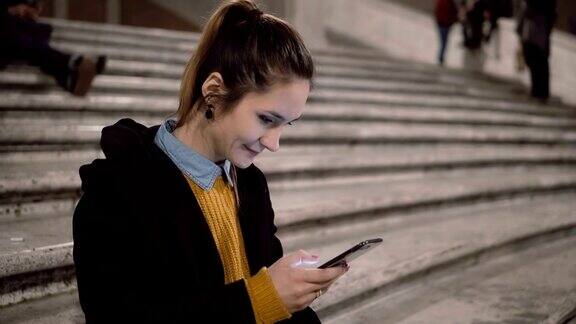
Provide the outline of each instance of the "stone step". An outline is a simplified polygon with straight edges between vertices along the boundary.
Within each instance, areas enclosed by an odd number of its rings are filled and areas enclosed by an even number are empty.
[[[416,145],[409,147],[398,145],[386,145],[382,146],[362,145],[355,147],[339,146],[299,145],[289,146],[276,153],[265,152],[254,162],[273,180],[303,178],[323,178],[330,176],[383,173],[414,170],[429,170],[463,168],[479,168],[491,166],[536,165],[570,165],[576,163],[576,152],[570,147],[530,147],[479,145],[457,145]],[[78,167],[104,155],[99,150],[79,150],[54,155],[43,152],[29,153],[18,152],[11,155],[6,155],[0,158],[0,179],[3,184],[0,190],[6,197],[11,193],[22,194],[26,192],[66,191],[79,186]]]
[[[576,226],[573,215],[575,205],[574,192],[558,195],[547,195],[530,198],[522,197],[489,204],[482,203],[456,207],[449,207],[413,213],[409,216],[397,213],[375,215],[371,221],[363,220],[371,225],[353,237],[340,238],[338,243],[324,241],[320,244],[307,246],[307,250],[321,255],[323,259],[327,259],[360,240],[380,235],[384,240],[383,245],[351,264],[351,270],[332,287],[329,292],[312,304],[323,320],[331,321],[339,314],[336,310],[344,311],[362,304],[378,293],[424,283],[433,275],[458,272],[479,264],[484,265],[497,256],[514,254],[521,249],[567,236],[573,237]],[[23,307],[36,314],[30,323],[45,323],[56,316],[60,323],[71,323],[75,319],[81,318],[76,296],[73,292],[6,307],[0,315],[3,323],[16,323],[28,317],[21,311]],[[75,283],[71,281],[68,289],[74,289]],[[51,247],[55,250],[62,247]]]
[[[555,110],[529,109],[525,111],[507,111],[503,109],[494,111],[464,107],[464,109],[446,108],[439,106],[421,106],[417,104],[410,106],[408,96],[404,94],[402,104],[397,99],[395,103],[351,103],[325,102],[330,93],[321,93],[317,90],[312,93],[311,99],[305,114],[305,118],[341,118],[357,120],[381,120],[445,122],[456,123],[522,125],[572,127],[576,121],[566,118],[565,110]],[[61,110],[65,109],[79,111],[86,110],[85,106],[89,106],[91,110],[104,111],[114,109],[120,111],[132,111],[137,106],[145,108],[151,113],[160,109],[157,104],[148,108],[142,101],[150,101],[149,97],[143,98],[135,94],[172,91],[172,97],[157,96],[154,101],[159,102],[165,98],[161,111],[175,108],[177,82],[171,80],[136,77],[103,76],[95,81],[95,92],[86,99],[73,98],[59,91],[51,91],[41,94],[37,93],[39,88],[44,88],[36,83],[54,83],[45,77],[30,73],[27,75],[14,72],[0,74],[0,84],[2,78],[31,85],[31,89],[24,92],[13,91],[0,93],[0,98],[4,99],[0,105],[0,109],[9,110],[38,110],[43,108],[47,110],[57,109]],[[103,93],[107,89],[133,90],[134,94],[114,95]],[[320,87],[329,88],[334,79],[330,78],[320,78]],[[393,89],[395,82],[381,85],[383,89],[391,86],[389,94],[398,94]],[[415,92],[421,93],[426,91],[421,89]],[[347,86],[354,86],[354,81]],[[550,118],[559,114],[558,118]]]
[[[495,112],[477,111],[471,112],[452,109],[437,108],[421,109],[409,107],[383,107],[367,104],[345,104],[316,102],[308,104],[302,120],[308,122],[366,122],[376,125],[388,123],[401,123],[442,127],[450,127],[454,125],[465,126],[497,126],[507,128],[517,128],[528,132],[532,130],[545,131],[570,131],[575,129],[576,121],[568,118],[517,114],[513,112]],[[105,125],[113,123],[118,119],[130,117],[135,120],[144,120],[152,124],[157,123],[169,116],[169,101],[151,108],[147,111],[129,111],[134,106],[126,108],[126,103],[118,102],[106,105],[104,101],[96,102],[86,111],[86,107],[81,107],[79,102],[71,103],[68,111],[53,111],[48,108],[43,110],[27,109],[6,110],[2,112],[2,120],[0,124],[7,126],[28,123],[32,125],[61,124],[70,121],[77,125],[88,125],[92,124]]]
[[[196,41],[199,37],[198,33],[162,29],[152,28],[136,27],[124,25],[108,24],[95,23],[80,21],[56,19],[52,18],[42,18],[42,21],[51,24],[54,28],[54,36],[56,36],[60,33],[73,32],[79,32],[86,33],[90,35],[104,35],[127,36],[137,38],[145,38],[155,40],[184,41]]]
[[[430,210],[447,203],[458,204],[484,199],[490,200],[503,198],[508,196],[534,194],[566,190],[576,190],[576,168],[557,166],[528,166],[526,167],[509,167],[487,168],[475,170],[442,170],[425,172],[413,172],[336,178],[330,179],[313,179],[274,181],[270,183],[273,204],[276,211],[276,222],[283,236],[285,248],[291,250],[341,239],[337,237],[327,237],[327,232],[323,231],[346,224],[353,224],[355,219],[361,219],[389,211],[426,207]],[[0,277],[33,271],[37,266],[32,259],[24,263],[19,262],[20,252],[67,242],[72,238],[65,233],[69,233],[71,209],[23,218],[4,219],[0,223],[0,234],[4,243],[0,247],[0,262],[11,270],[6,273],[0,273]],[[343,235],[351,235],[358,230],[351,227],[336,230]],[[323,230],[319,231],[316,224],[323,224]]]
[[[519,97],[512,94],[522,87],[505,83],[487,82],[467,74],[452,74],[416,70],[410,65],[386,65],[378,61],[368,64],[363,59],[323,56],[314,52],[314,60],[318,68],[319,73],[334,76],[347,76],[352,69],[352,76],[374,78],[390,80],[400,80],[423,83],[423,82],[434,83],[440,82],[458,86],[464,84],[484,88],[488,88],[493,91],[497,90],[508,92],[509,96]],[[112,59],[126,61],[141,61],[183,66],[189,59],[191,52],[160,51],[152,49],[123,48],[109,45],[80,44],[66,41],[54,41],[52,45],[64,51],[94,55],[106,55]],[[174,76],[181,77],[181,72]],[[175,70],[183,71],[183,67]],[[169,72],[173,77],[175,72]]]
[[[154,48],[175,51],[182,50],[189,51],[194,49],[200,37],[199,33],[176,32],[172,31],[146,28],[135,28],[126,26],[95,24],[80,22],[71,23],[61,20],[47,19],[55,28],[52,39],[69,42],[113,46]],[[389,66],[397,66],[401,65],[410,66],[412,70],[433,71],[438,69],[425,64],[403,62],[385,55],[381,52],[367,49],[352,49],[344,47],[332,46],[328,48],[312,48],[312,51],[321,55],[350,57],[369,62],[374,60],[379,61],[389,61]]]
[[[97,45],[125,47],[138,48],[180,52],[189,52],[196,49],[199,38],[199,34],[191,33],[190,35],[186,34],[184,38],[168,38],[139,34],[118,33],[103,32],[97,33],[93,32],[56,28],[53,33],[51,40],[61,42],[68,42],[80,44]]]
[[[115,25],[65,20],[50,18],[41,19],[55,27],[53,37],[67,39],[73,38],[85,40],[102,37],[104,35],[111,39],[123,38],[132,45],[133,39],[140,39],[154,40],[162,44],[169,45],[170,41],[195,42],[199,39],[200,34],[193,32],[187,32],[141,27],[134,27],[123,25]],[[344,47],[333,46],[328,49],[323,48],[315,49],[316,51],[332,55],[343,55],[365,59],[380,59],[387,58],[398,64],[401,60],[392,59],[384,54],[380,51],[369,49],[356,48],[352,49]],[[414,69],[431,69],[429,65],[418,63],[411,63]],[[129,35],[130,39],[124,37]],[[116,43],[122,43],[117,40]]]
[[[416,93],[436,95],[454,95],[467,94],[465,90],[452,85],[415,83],[402,81],[364,80],[356,78],[342,77],[337,78],[320,75],[314,79],[314,86],[320,88],[375,91],[382,92],[395,92]],[[177,94],[179,92],[180,82],[179,78],[165,78],[124,75],[101,75],[94,81],[91,92],[139,92]],[[30,93],[48,88],[57,87],[53,79],[30,69],[18,71],[0,72],[0,82],[5,89],[16,90],[26,90]]]
[[[384,117],[388,111],[394,111],[396,115],[402,114],[410,119],[409,115],[416,116],[419,121],[434,120],[434,115],[456,115],[455,120],[475,120],[477,115],[479,121],[501,121],[505,123],[511,118],[528,120],[532,117],[555,117],[554,121],[559,121],[559,126],[573,123],[575,119],[572,114],[563,109],[510,105],[500,102],[481,101],[470,98],[462,97],[451,100],[446,97],[435,98],[428,96],[428,101],[414,94],[381,93],[357,91],[343,91],[315,89],[311,94],[308,106],[335,107],[321,110],[331,115],[339,114],[350,115],[357,119],[362,116],[378,117],[378,115]],[[0,111],[82,111],[105,112],[115,111],[124,113],[129,112],[140,112],[162,114],[166,115],[175,112],[177,105],[177,96],[150,96],[146,94],[111,94],[93,93],[84,98],[73,97],[60,91],[49,91],[42,93],[18,93],[12,92],[0,92]],[[305,110],[305,116],[314,113],[314,109]],[[450,118],[443,117],[439,120],[446,120]],[[431,113],[431,118],[425,117]]]
[[[408,82],[397,81],[371,80],[363,80],[355,78],[339,77],[339,78],[320,76],[314,79],[314,86],[321,88],[331,88],[353,90],[363,89],[368,91],[391,92],[400,92],[446,95],[463,94],[465,93],[454,86],[437,84],[416,84]],[[91,92],[97,91],[102,92],[136,92],[145,91],[148,93],[153,92],[172,94],[176,94],[179,92],[180,80],[176,78],[165,78],[134,76],[106,75],[100,75],[94,82]],[[43,89],[56,87],[55,83],[50,77],[43,75],[31,70],[25,71],[10,71],[0,73],[0,83],[7,89],[15,90],[28,89],[31,94],[33,89],[37,91]]]
[[[343,77],[360,79],[364,80],[395,81],[402,81],[412,85],[418,85],[422,84],[427,85],[434,82],[435,86],[441,86],[460,91],[464,91],[470,95],[501,98],[510,98],[511,96],[520,100],[523,96],[517,96],[509,91],[510,85],[502,86],[491,83],[488,84],[477,79],[466,75],[456,75],[452,76],[444,74],[439,74],[435,76],[426,76],[422,74],[410,74],[408,70],[397,73],[390,69],[384,70],[380,67],[378,70],[373,67],[369,69],[364,69],[353,66],[342,66],[342,64],[327,64],[319,65],[316,57],[316,73],[321,76]],[[182,64],[175,64],[152,62],[125,60],[110,58],[108,61],[105,73],[114,75],[142,76],[180,79],[182,75],[184,67]]]
[[[163,30],[117,26],[78,22],[71,22],[53,19],[48,21],[56,27],[53,38],[64,42],[106,43],[118,46],[125,46],[132,47],[144,45],[149,47],[164,48],[188,48],[197,41],[199,34],[195,33],[175,32]],[[392,58],[378,51],[367,49],[330,47],[317,49],[313,51],[316,55],[323,55],[354,58],[367,62],[377,61],[381,65],[384,61],[391,68],[409,69],[438,74],[442,76],[452,76],[460,80],[464,76],[470,82],[492,86],[496,85],[500,88],[515,89],[525,88],[520,84],[512,85],[510,82],[488,76],[472,74],[465,71],[442,69],[426,64],[405,61]],[[457,81],[457,85],[462,83]]]
[[[467,269],[462,269],[442,276],[436,275],[422,283],[395,291],[378,292],[379,297],[365,300],[356,308],[339,317],[325,318],[324,322],[328,324],[349,323],[382,324],[401,323],[405,324],[428,323],[565,323],[562,319],[568,310],[576,308],[576,282],[573,277],[576,272],[576,262],[566,262],[576,259],[576,236],[572,235],[567,238],[548,243],[544,243],[501,256]]]
[[[414,172],[425,172],[450,169],[477,169],[500,166],[520,166],[573,165],[576,161],[573,150],[569,148],[556,148],[532,146],[528,147],[480,145],[415,145],[408,148],[401,145],[360,145],[352,147],[341,145],[328,146],[316,145],[296,145],[284,147],[279,153],[264,154],[255,161],[265,172],[269,180],[280,183],[274,186],[288,186],[293,179],[301,181],[306,179],[310,182],[344,180],[350,182],[354,178],[363,178],[369,175]],[[102,157],[102,153],[96,149],[47,152],[15,152],[0,156],[0,191],[3,197],[0,201],[0,220],[16,220],[34,217],[59,211],[65,213],[72,208],[79,193],[80,181],[78,175],[78,166],[88,163],[95,158]]]
[[[469,84],[474,84],[480,86],[496,88],[507,91],[512,90],[516,91],[526,88],[520,84],[512,84],[508,81],[501,80],[484,76],[474,75],[463,71],[440,69],[423,64],[417,64],[391,59],[377,52],[364,53],[357,50],[331,48],[312,51],[315,57],[316,64],[320,66],[325,65],[361,68],[365,72],[371,74],[375,71],[380,72],[396,72],[385,76],[396,78],[419,78],[423,81],[443,81],[459,86],[464,79]],[[154,40],[146,39],[141,41],[127,36],[114,37],[109,34],[95,35],[90,33],[66,32],[56,33],[53,44],[61,49],[73,52],[106,54],[112,57],[134,60],[150,59],[154,54],[138,54],[134,49],[139,46],[143,50],[163,51],[167,53],[182,52],[186,54],[180,58],[168,55],[164,56],[164,62],[175,62],[184,63],[194,47],[194,43],[187,42],[167,42],[160,39]],[[89,47],[97,45],[97,49],[90,50]]]
[[[457,273],[467,268],[473,268],[497,256],[513,254],[520,249],[532,246],[537,246],[547,241],[565,237],[574,237],[576,233],[576,226],[574,194],[569,194],[522,200],[509,200],[494,204],[478,205],[473,208],[457,208],[451,211],[428,210],[402,217],[383,217],[371,223],[365,222],[365,230],[361,236],[357,234],[332,245],[308,248],[310,251],[327,259],[357,242],[362,238],[382,237],[384,241],[382,246],[372,251],[366,256],[352,262],[350,271],[336,283],[326,295],[316,301],[313,306],[322,318],[328,318],[349,312],[359,308],[366,300],[378,294],[386,295],[409,286],[431,284],[436,281],[432,276],[444,273]],[[560,264],[569,269],[575,265],[565,260]],[[525,312],[531,308],[524,307]],[[552,298],[559,296],[546,296]]]
[[[477,167],[504,164],[544,164],[555,163],[562,164],[571,163],[574,150],[570,147],[554,147],[534,145],[511,145],[443,144],[439,145],[427,144],[422,145],[414,144],[408,148],[401,144],[377,145],[366,144],[348,145],[296,145],[285,145],[278,153],[265,152],[257,160],[257,164],[266,169],[269,176],[275,177],[289,171],[310,176],[317,172],[324,174],[336,171],[332,164],[343,168],[342,172],[347,173],[355,169],[370,172],[370,170],[406,170],[420,167],[424,169],[452,167]],[[30,177],[16,170],[20,168],[34,170],[40,174],[45,171],[66,171],[65,165],[70,170],[76,170],[78,166],[103,156],[95,144],[93,147],[72,148],[52,146],[43,149],[5,152],[0,155],[0,167],[8,173],[21,174],[24,179]],[[375,161],[363,160],[365,156],[375,157]],[[298,157],[299,162],[293,160],[294,155]],[[283,162],[284,157],[292,162]]]
[[[307,105],[304,115],[304,120],[333,120],[344,119],[352,121],[371,121],[378,122],[393,121],[409,123],[448,124],[479,125],[494,125],[551,128],[557,129],[564,128],[574,128],[576,120],[560,116],[540,115],[530,115],[508,111],[465,110],[437,107],[428,107],[393,105],[355,104],[319,102],[312,102]]]
[[[576,111],[569,109],[553,106],[540,105],[535,103],[504,100],[489,100],[478,98],[472,98],[460,95],[446,96],[435,96],[397,93],[379,93],[367,91],[340,91],[325,89],[316,89],[311,96],[310,101],[350,103],[360,103],[401,106],[420,107],[424,108],[428,107],[449,108],[463,110],[494,111],[505,111],[533,115],[543,115],[562,116],[572,118],[576,115]]]
[[[480,89],[472,92],[486,93],[497,93],[502,98],[506,98],[505,94],[517,100],[521,98],[514,93],[519,91],[519,86],[508,83],[498,84],[486,82],[474,76],[463,74],[443,74],[418,71],[410,67],[400,68],[395,64],[388,66],[380,62],[375,62],[368,64],[360,59],[353,59],[337,57],[333,58],[314,55],[314,59],[319,74],[328,76],[364,78],[386,80],[393,80],[420,83],[444,83],[457,87],[467,84]],[[54,46],[68,52],[81,53],[90,53],[90,55],[106,55],[113,60],[128,61],[140,61],[151,62],[158,71],[158,64],[177,65],[167,70],[159,73],[163,76],[168,76],[180,78],[183,70],[183,66],[188,60],[191,53],[179,53],[172,51],[163,51],[128,48],[120,48],[113,46],[70,43],[72,42],[54,42]],[[116,64],[110,64],[111,73],[117,74],[131,66],[120,67]],[[137,70],[142,71],[143,67]],[[142,74],[147,72],[138,72]]]
[[[440,147],[420,145],[409,148],[396,146],[390,147],[364,146],[353,148],[334,148],[317,146],[305,147],[300,146],[288,147],[285,152],[270,154],[265,153],[254,162],[264,171],[274,187],[289,186],[296,180],[300,187],[303,181],[315,186],[321,181],[351,181],[355,178],[361,179],[371,175],[398,174],[414,172],[428,172],[442,170],[475,170],[484,168],[530,166],[576,166],[576,154],[573,149],[531,147],[522,149],[518,148],[488,146],[484,147],[466,146]],[[0,189],[3,199],[0,199],[0,219],[13,220],[22,219],[40,214],[49,214],[58,210],[67,211],[79,193],[80,181],[78,174],[79,167],[102,155],[99,151],[86,150],[52,157],[44,161],[40,160],[44,155],[22,153],[10,160],[0,161]]]
[[[93,42],[88,39],[82,42],[75,39],[55,39],[50,43],[55,47],[65,51],[83,53],[94,55],[98,54],[107,55],[113,58],[119,59],[169,63],[178,64],[186,64],[195,49],[195,43],[185,47],[163,48],[160,49],[147,46],[141,48],[135,47],[130,44],[122,45],[114,41],[106,42]],[[367,70],[390,70],[398,72],[407,72],[430,77],[438,76],[438,70],[428,69],[419,69],[410,64],[391,62],[384,57],[372,60],[368,60],[362,57],[352,57],[348,56],[344,53],[338,53],[338,49],[328,49],[330,50],[316,51],[312,51],[316,65],[333,65],[358,67]],[[159,56],[154,60],[154,52]],[[144,41],[145,46],[152,43]]]
[[[409,77],[406,73],[402,73],[400,77],[392,74],[378,79],[371,79],[356,70],[337,67],[318,68],[318,75],[314,80],[314,88],[325,89],[337,89],[351,91],[358,90],[391,93],[401,93],[443,96],[457,95],[488,100],[507,100],[511,99],[510,93],[473,87],[472,85],[464,87],[460,85],[430,81],[421,82],[416,78],[408,79]],[[153,76],[159,68],[157,63],[145,63],[150,65],[150,70],[143,70],[141,65],[137,69],[131,70],[138,64],[128,65],[121,70],[112,70],[96,78],[91,89],[91,93],[134,93],[159,94],[178,95],[180,85],[181,67],[176,67],[162,72],[164,75],[168,71],[170,75]],[[27,68],[25,69],[14,69],[0,72],[0,83],[6,91],[26,94],[52,90],[58,87],[52,78],[40,73],[36,70]],[[110,65],[114,66],[115,60],[111,60]]]
[[[408,123],[392,121],[371,122],[365,121],[351,121],[343,120],[329,121],[301,120],[297,126],[286,128],[282,138],[283,144],[322,143],[350,144],[365,143],[491,143],[497,144],[508,143],[547,144],[576,144],[576,131],[569,129],[546,129],[514,127],[506,127],[499,125],[451,125],[449,132],[443,124],[436,125],[416,122]],[[45,144],[88,143],[96,143],[99,139],[102,128],[115,122],[118,118],[114,116],[88,120],[72,117],[52,120],[29,118],[19,118],[12,120],[5,119],[0,121],[0,145]],[[150,125],[157,124],[162,119],[155,117],[139,119],[143,124]]]
[[[127,31],[122,30],[124,26],[113,26],[120,29],[112,31],[111,27],[94,24],[88,26],[79,26],[77,21],[71,25],[64,21],[58,21],[53,25],[57,28],[53,34],[53,39],[66,42],[133,47],[143,47],[170,50],[182,50],[189,51],[194,49],[200,34],[195,33],[186,33],[142,28],[141,30],[128,27]],[[391,68],[408,68],[413,71],[419,71],[444,75],[471,75],[465,71],[442,69],[426,64],[405,61],[390,57],[379,51],[356,48],[352,49],[333,46],[329,48],[314,48],[313,53],[320,55],[334,57],[346,57],[352,59],[359,59],[366,64],[372,64],[376,61],[379,67],[385,66]],[[499,79],[475,75],[473,79],[481,79],[488,82],[492,82]]]
[[[357,176],[343,176],[331,179],[298,179],[272,182],[270,186],[273,204],[281,216],[276,219],[277,224],[282,227],[298,229],[297,234],[284,243],[292,249],[299,245],[308,245],[324,239],[313,226],[319,222],[326,223],[334,220],[341,224],[347,221],[351,222],[357,217],[370,215],[386,210],[402,208],[431,207],[441,203],[456,203],[471,200],[511,195],[533,191],[540,192],[551,190],[572,188],[576,179],[576,167],[556,165],[552,166],[511,166],[489,167],[478,169],[465,169],[403,172]],[[309,227],[311,232],[305,231],[302,227]]]

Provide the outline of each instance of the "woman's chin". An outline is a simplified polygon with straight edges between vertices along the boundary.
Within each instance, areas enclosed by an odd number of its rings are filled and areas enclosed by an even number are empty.
[[[239,168],[242,169],[248,168],[249,166],[253,164],[253,159],[245,158],[241,158],[239,159],[234,159],[230,161],[234,166]]]

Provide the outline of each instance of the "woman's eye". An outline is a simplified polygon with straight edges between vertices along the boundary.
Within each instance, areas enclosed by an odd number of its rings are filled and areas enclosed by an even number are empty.
[[[268,117],[264,115],[259,115],[259,117],[263,124],[269,124],[273,123],[273,120]]]

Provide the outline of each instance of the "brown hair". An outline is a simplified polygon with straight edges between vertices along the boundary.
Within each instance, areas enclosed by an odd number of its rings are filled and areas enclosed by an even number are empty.
[[[311,56],[299,34],[286,22],[276,17],[262,12],[253,2],[246,0],[239,1],[225,2],[216,10],[207,23],[195,52],[186,66],[181,83],[179,107],[177,113],[177,127],[181,126],[205,106],[205,99],[202,95],[202,85],[211,73],[219,72],[223,79],[226,93],[218,97],[220,113],[227,113],[247,92],[266,92],[274,83],[287,82],[298,78],[312,81],[314,68]]]

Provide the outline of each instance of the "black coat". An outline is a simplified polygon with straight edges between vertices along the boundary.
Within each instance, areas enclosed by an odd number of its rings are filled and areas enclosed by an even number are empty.
[[[124,119],[102,131],[101,146],[106,156],[80,168],[83,194],[75,210],[73,222],[74,244],[74,258],[81,306],[89,323],[255,323],[248,293],[242,280],[225,286],[223,267],[209,228],[189,186],[181,172],[153,142],[158,126],[147,128],[128,119]],[[251,273],[255,274],[264,266],[269,266],[282,256],[282,246],[275,234],[274,216],[265,177],[259,169],[253,165],[237,172],[237,182],[240,201],[239,218]],[[294,314],[288,323],[320,323],[314,311],[308,308]]]

